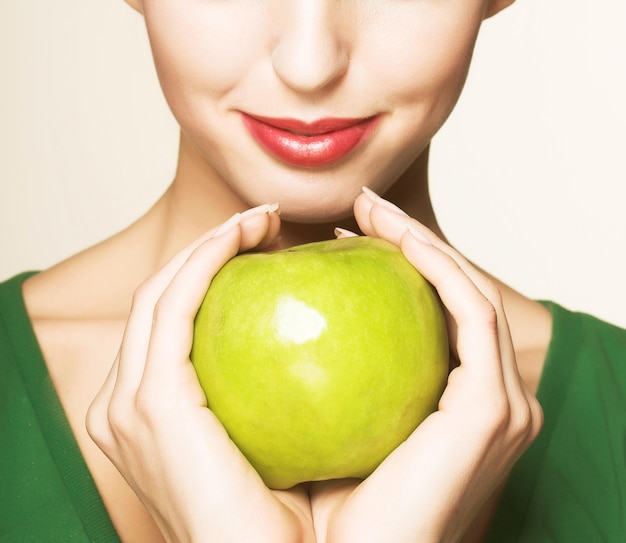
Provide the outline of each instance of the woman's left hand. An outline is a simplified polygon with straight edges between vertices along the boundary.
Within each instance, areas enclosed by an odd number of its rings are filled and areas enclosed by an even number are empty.
[[[319,542],[335,543],[460,541],[490,498],[506,478],[512,466],[537,435],[542,423],[541,407],[520,378],[500,292],[492,281],[458,253],[422,225],[385,200],[368,191],[355,201],[355,215],[361,229],[366,235],[383,238],[400,247],[407,258],[435,287],[446,309],[452,354],[458,364],[451,372],[437,411],[431,415],[363,482],[341,481],[314,484],[311,488],[312,509]]]

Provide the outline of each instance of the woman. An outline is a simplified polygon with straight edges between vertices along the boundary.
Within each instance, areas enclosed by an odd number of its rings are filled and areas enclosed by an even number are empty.
[[[497,541],[585,536],[584,541],[623,536],[623,505],[618,499],[598,512],[584,493],[623,489],[620,466],[605,468],[607,459],[617,461],[622,428],[616,418],[604,414],[584,478],[563,454],[572,443],[552,436],[571,435],[573,418],[597,403],[611,413],[625,388],[624,368],[611,364],[626,351],[625,332],[526,298],[477,269],[446,243],[431,205],[427,184],[428,144],[455,105],[464,83],[480,23],[512,3],[508,0],[454,0],[443,2],[332,2],[328,1],[220,2],[128,0],[144,16],[161,85],[181,129],[178,169],[169,189],[146,215],[112,238],[48,270],[3,285],[3,368],[12,393],[3,394],[3,424],[16,447],[3,447],[1,478],[7,496],[0,533],[8,541],[40,540],[207,541],[479,541],[487,537]],[[356,230],[394,242],[437,289],[449,313],[451,349],[457,362],[438,410],[366,480],[303,484],[286,492],[266,489],[209,411],[188,358],[193,317],[214,272],[239,251],[291,245],[331,237],[336,225],[341,236]],[[563,363],[567,361],[585,383],[588,361],[604,351],[592,374],[600,383],[559,403],[550,396],[571,378]],[[563,361],[563,323],[593,337]],[[543,396],[547,430],[510,475],[512,467],[540,432],[543,411],[534,396],[546,382],[552,386]]]

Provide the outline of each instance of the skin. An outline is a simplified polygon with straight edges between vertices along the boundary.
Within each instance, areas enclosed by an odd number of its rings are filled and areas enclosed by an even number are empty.
[[[212,2],[149,0],[128,1],[145,19],[163,91],[181,127],[178,168],[171,186],[153,208],[121,233],[29,279],[24,286],[25,300],[48,366],[72,428],[113,521],[124,541],[395,541],[480,541],[511,466],[537,435],[543,417],[534,396],[550,336],[550,317],[546,310],[471,264],[445,241],[430,200],[427,174],[429,141],[448,116],[462,90],[480,23],[512,2],[505,0],[459,0],[398,2],[294,0]],[[435,285],[447,309],[456,364],[438,410],[364,482],[344,481],[299,486],[290,491],[269,492],[208,410],[188,358],[193,317],[214,273],[237,252],[331,238],[335,226],[386,239],[400,246],[409,260]],[[264,115],[312,120],[321,117],[382,115],[376,131],[364,147],[333,166],[311,170],[288,166],[267,155],[243,130],[237,110]],[[386,198],[360,190],[364,184]]]

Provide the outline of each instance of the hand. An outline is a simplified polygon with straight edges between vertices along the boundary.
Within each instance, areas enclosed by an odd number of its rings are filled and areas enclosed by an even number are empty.
[[[454,250],[420,224],[389,203],[369,191],[356,199],[355,213],[359,226],[366,235],[384,238],[400,247],[407,258],[434,286],[447,310],[452,354],[458,364],[451,372],[437,411],[427,418],[404,443],[391,453],[372,475],[360,484],[344,481],[316,484],[311,487],[312,508],[319,541],[346,543],[456,541],[461,539],[481,508],[505,478],[515,462],[537,435],[542,423],[542,413],[539,404],[526,388],[518,372],[509,330],[500,294],[494,283]]]
[[[274,542],[313,541],[308,496],[304,490],[271,492],[228,437],[224,429],[209,409],[189,357],[192,340],[194,317],[212,278],[224,263],[241,251],[269,245],[277,234],[280,222],[273,207],[263,206],[240,215],[236,215],[215,231],[201,238],[177,255],[162,269],[137,290],[118,355],[106,381],[89,410],[87,424],[90,435],[114,464],[144,504],[168,541],[269,541]]]

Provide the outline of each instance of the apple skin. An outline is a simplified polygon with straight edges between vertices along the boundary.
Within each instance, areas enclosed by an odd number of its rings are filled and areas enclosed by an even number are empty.
[[[376,238],[354,237],[307,244],[276,252],[243,254],[229,261],[214,278],[196,318],[191,358],[210,407],[230,436],[270,488],[286,489],[302,482],[352,477],[365,479],[436,407],[447,380],[449,348],[443,309],[432,287],[391,243]]]

